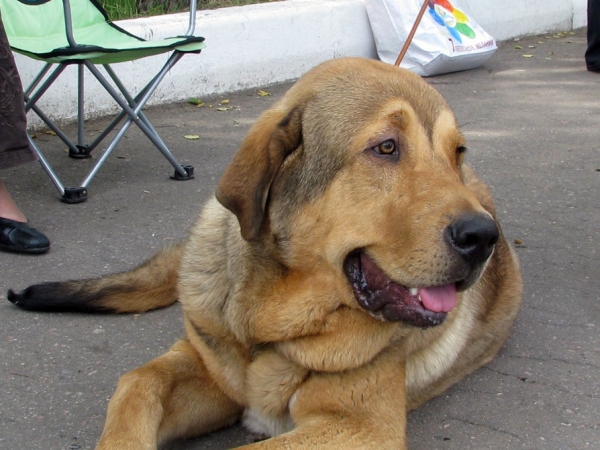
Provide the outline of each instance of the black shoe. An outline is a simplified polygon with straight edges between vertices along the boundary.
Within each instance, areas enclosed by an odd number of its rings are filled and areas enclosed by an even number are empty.
[[[587,65],[587,69],[588,71],[593,72],[600,73],[600,64],[596,64],[594,65]]]
[[[50,246],[50,242],[47,237],[35,229],[24,223],[8,219],[0,218],[0,250],[7,251],[32,254],[43,253],[49,250]]]

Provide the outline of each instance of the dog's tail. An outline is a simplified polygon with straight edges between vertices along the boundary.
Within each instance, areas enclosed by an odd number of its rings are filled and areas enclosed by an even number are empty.
[[[171,305],[177,300],[177,282],[184,242],[165,248],[140,266],[132,270],[95,279],[59,282],[51,282],[32,285],[19,293],[9,290],[7,297],[10,302],[25,310],[51,312],[128,313],[142,312]]]

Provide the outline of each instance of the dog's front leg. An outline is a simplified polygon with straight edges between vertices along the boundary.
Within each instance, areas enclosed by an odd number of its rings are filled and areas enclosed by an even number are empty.
[[[290,414],[295,426],[293,430],[270,439],[239,448],[245,450],[307,450],[324,449],[355,450],[359,449],[382,450],[406,450],[406,439],[405,363],[400,352],[393,348],[388,348],[371,362],[357,369],[334,373],[312,372],[295,392],[289,403]]]
[[[159,443],[170,439],[202,434],[232,424],[241,416],[242,407],[226,396],[212,379],[198,354],[187,340],[180,340],[166,353],[143,366],[122,376],[115,393],[109,402],[105,427],[96,450],[137,450],[156,449]]]

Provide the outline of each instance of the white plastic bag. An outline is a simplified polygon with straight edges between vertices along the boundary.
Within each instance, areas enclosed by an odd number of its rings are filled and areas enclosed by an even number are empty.
[[[411,70],[422,76],[427,76],[470,69],[478,67],[491,57],[497,48],[494,38],[486,32],[467,14],[461,9],[456,0],[430,0],[428,5],[408,50],[401,63],[401,67]],[[364,0],[380,60],[394,64],[414,24],[424,0]]]

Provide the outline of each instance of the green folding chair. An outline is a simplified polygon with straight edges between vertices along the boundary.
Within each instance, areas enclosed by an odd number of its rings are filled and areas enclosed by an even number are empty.
[[[187,53],[199,53],[205,45],[203,37],[194,36],[196,9],[196,0],[191,0],[190,7],[189,27],[185,35],[161,40],[147,41],[131,34],[111,22],[106,13],[96,0],[0,0],[0,13],[12,50],[46,63],[25,91],[25,111],[33,110],[66,145],[72,158],[89,158],[92,152],[117,125],[126,119],[121,127],[80,185],[76,187],[65,187],[35,143],[30,140],[42,166],[66,203],[78,203],[87,200],[88,185],[119,142],[131,124],[135,123],[174,167],[175,173],[171,178],[184,181],[193,178],[193,167],[180,165],[141,110],[171,68]],[[78,136],[76,144],[38,107],[37,102],[70,63],[78,65]],[[118,104],[122,110],[107,127],[91,142],[86,145],[84,137],[84,66],[88,69]],[[128,92],[113,70],[110,64],[166,53],[173,52],[162,68],[137,95],[133,96]],[[96,65],[102,65],[113,84],[103,75]]]

